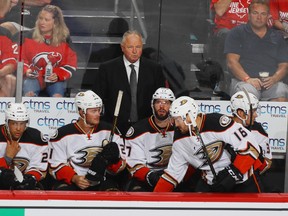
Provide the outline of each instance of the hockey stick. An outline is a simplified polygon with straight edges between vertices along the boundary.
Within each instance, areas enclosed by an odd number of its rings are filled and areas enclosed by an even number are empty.
[[[119,89],[118,94],[117,100],[114,112],[113,123],[112,129],[109,137],[109,142],[111,142],[113,138],[116,128],[119,112],[122,100],[123,93],[124,92],[120,90]]]
[[[251,131],[252,123],[252,118],[253,112],[252,105],[248,91],[247,92],[246,88],[243,87],[243,91],[245,94],[248,100],[249,104],[250,119],[249,126],[248,125],[248,130]]]
[[[209,166],[213,175],[214,176],[213,181],[215,181],[217,177],[215,169],[209,156],[208,152],[201,135],[199,131],[199,129],[194,118],[191,115],[190,118],[196,134],[200,141],[201,145],[203,149],[204,154],[207,159],[208,166]]]

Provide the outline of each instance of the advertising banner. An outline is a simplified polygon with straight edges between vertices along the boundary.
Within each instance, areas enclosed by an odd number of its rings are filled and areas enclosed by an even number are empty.
[[[47,136],[57,128],[77,120],[78,116],[74,103],[74,98],[60,98],[38,97],[24,97],[23,102],[26,106],[30,114],[30,126],[37,128]],[[257,121],[261,123],[263,127],[269,135],[269,143],[273,153],[286,153],[287,133],[287,124],[288,120],[287,107],[288,103],[282,102],[260,102],[260,107]],[[214,112],[226,114],[231,116],[232,115],[229,101],[223,101],[203,100],[201,101],[197,101],[199,108],[199,112],[208,113]],[[1,98],[0,105],[0,116],[4,123],[5,110],[8,102],[16,100],[13,98]]]

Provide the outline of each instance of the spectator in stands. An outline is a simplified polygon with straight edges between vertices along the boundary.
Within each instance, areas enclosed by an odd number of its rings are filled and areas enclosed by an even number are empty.
[[[153,115],[143,120],[138,122],[131,127],[126,134],[125,147],[127,151],[127,162],[128,168],[132,177],[129,182],[127,189],[129,191],[153,191],[155,185],[163,173],[163,171],[167,166],[171,153],[174,131],[174,125],[169,115],[169,109],[171,104],[175,99],[174,93],[168,88],[158,88],[152,96],[151,105],[153,111]]]
[[[143,48],[143,43],[141,34],[136,31],[127,31],[123,36],[121,44],[123,55],[119,57],[100,64],[99,71],[99,75],[95,81],[93,89],[103,99],[105,106],[105,110],[104,119],[108,122],[112,122],[117,97],[119,89],[123,91],[123,99],[118,119],[118,127],[122,134],[125,134],[128,128],[137,121],[147,117],[151,116],[151,95],[160,87],[165,87],[165,79],[160,65],[143,57],[141,57]],[[130,77],[131,73],[136,75],[135,79]],[[130,89],[130,88],[134,82],[137,85]],[[131,98],[131,92],[135,95]],[[132,102],[133,98],[133,106],[131,106]]]
[[[223,53],[225,40],[227,34],[230,30],[236,26],[247,23],[248,21],[248,7],[251,1],[252,0],[211,0],[211,9],[215,15],[214,20],[215,25],[214,30],[213,43],[214,47],[212,49],[213,54],[212,58],[219,62],[224,69],[225,63],[225,57]]]
[[[0,7],[1,5],[0,10],[0,17],[1,21],[3,20],[5,16],[10,10],[12,6],[12,4],[11,0],[1,0],[0,3]]]
[[[251,93],[257,96],[257,99],[275,101],[287,101],[287,85],[282,82],[282,79],[286,76],[288,65],[288,48],[282,35],[276,30],[267,27],[267,21],[269,18],[269,4],[264,0],[254,0],[249,7],[249,23],[233,28],[227,36],[225,43],[225,51],[227,58],[227,64],[230,71],[234,77],[231,82],[230,96],[231,95],[245,88]],[[259,72],[264,72],[265,77],[259,78],[264,73],[259,74]]]
[[[2,172],[0,172],[1,189],[31,189],[42,188],[39,182],[45,177],[48,165],[47,161],[48,157],[47,148],[48,144],[45,140],[42,133],[39,130],[29,127],[29,114],[24,104],[20,103],[9,103],[5,111],[5,124],[0,125],[0,168]],[[15,172],[16,178],[16,180],[13,172],[7,170],[15,170],[14,166],[18,168],[22,174]],[[23,175],[24,179],[21,183],[21,177]]]
[[[24,73],[23,96],[38,96],[41,90],[45,90],[49,96],[58,97],[63,97],[66,89],[67,81],[73,74],[76,70],[77,60],[77,56],[75,52],[71,47],[71,43],[69,35],[69,31],[64,21],[62,12],[59,7],[51,5],[46,5],[40,12],[37,19],[35,28],[24,35],[22,47],[22,58],[24,62]],[[51,74],[45,82],[44,78],[45,72],[49,69],[51,70]]]
[[[22,24],[23,24],[22,29],[24,31],[28,31],[34,28],[36,19],[38,14],[42,8],[44,6],[51,3],[51,0],[11,0],[12,4],[11,6],[12,6],[11,10],[7,15],[3,21],[4,22],[0,25],[8,29],[11,33],[13,35],[20,31],[21,25]],[[21,11],[23,10],[22,14],[23,16],[22,18],[21,15]],[[24,6],[22,9],[22,1]],[[23,19],[22,21],[20,20]]]
[[[270,12],[272,16],[275,28],[281,30],[287,42],[288,42],[288,1],[286,0],[270,0]]]
[[[16,57],[15,48],[18,48],[14,46],[13,45],[11,35],[8,31],[8,30],[0,26],[0,97],[11,97],[15,95],[16,78],[13,73],[15,72],[16,68]],[[1,0],[0,3],[0,18],[3,18],[9,11],[11,7],[11,1],[9,0]]]
[[[119,190],[119,186],[115,177],[123,171],[126,165],[125,161],[121,159],[126,155],[120,150],[124,148],[124,141],[120,137],[117,127],[114,136],[110,139],[110,133],[112,125],[100,120],[100,116],[103,111],[103,104],[101,98],[91,90],[83,92],[78,92],[75,98],[75,103],[79,118],[76,122],[66,125],[58,129],[57,133],[50,138],[49,146],[51,154],[49,158],[50,170],[50,174],[54,177],[56,181],[53,187],[54,190]]]
[[[176,99],[172,104],[170,108],[170,114],[174,120],[176,129],[174,135],[174,141],[172,147],[172,154],[169,161],[168,166],[159,180],[154,189],[155,192],[166,192],[173,191],[176,186],[181,183],[190,164],[196,169],[202,170],[202,177],[196,186],[195,192],[261,192],[257,180],[254,175],[253,171],[261,165],[259,158],[260,148],[253,136],[245,127],[235,122],[227,116],[217,113],[203,114],[198,112],[198,106],[194,99],[186,96],[183,96]],[[235,156],[233,159],[225,147],[231,143]]]

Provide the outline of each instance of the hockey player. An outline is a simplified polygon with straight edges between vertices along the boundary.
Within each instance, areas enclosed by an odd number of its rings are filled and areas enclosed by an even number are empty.
[[[172,150],[172,154],[167,168],[155,187],[154,191],[158,192],[167,191],[172,191],[183,179],[189,163],[196,169],[202,170],[202,178],[198,183],[196,187],[196,192],[261,192],[258,183],[254,177],[254,169],[257,169],[262,163],[258,160],[260,149],[252,134],[242,125],[235,122],[227,116],[215,113],[209,114],[198,114],[198,106],[192,98],[184,96],[175,100],[170,107],[170,113],[175,121],[175,125],[179,130],[175,130],[174,140]],[[225,149],[225,144],[231,144],[236,152],[236,156],[233,162],[231,162],[231,156]]]
[[[257,118],[257,111],[259,107],[259,100],[255,95],[251,93],[247,93],[247,96],[244,91],[239,91],[232,96],[230,101],[231,103],[231,110],[233,114],[233,120],[241,124],[252,132],[254,136],[260,147],[261,151],[260,157],[262,164],[259,168],[259,173],[262,174],[268,170],[271,166],[272,162],[272,153],[270,148],[268,135],[265,131],[260,123],[254,120]]]
[[[171,104],[175,99],[174,93],[168,88],[158,88],[152,96],[151,105],[153,113],[151,117],[141,120],[134,125],[127,131],[125,143],[126,147],[127,163],[128,168],[132,177],[129,182],[127,188],[128,191],[152,191],[160,176],[162,175],[163,171],[167,166],[171,153],[174,131],[174,124],[173,124],[169,114],[169,109]]]
[[[112,142],[108,143],[109,136],[112,126],[106,122],[100,121],[100,116],[103,111],[102,99],[92,91],[78,92],[75,98],[75,105],[80,118],[75,123],[71,123],[60,128],[56,131],[55,135],[50,138],[49,147],[51,154],[49,159],[50,169],[50,173],[56,180],[53,189],[58,190],[115,190],[119,189],[112,176],[106,173],[117,174],[125,168],[126,162],[120,158],[124,158],[124,153],[120,150],[124,148],[124,143],[117,130],[113,137]]]
[[[28,112],[24,104],[20,103],[9,103],[5,112],[5,124],[1,125],[0,140],[0,180],[3,184],[0,184],[0,189],[37,189],[41,188],[40,184],[36,184],[45,177],[48,163],[47,162],[48,157],[47,150],[48,145],[42,134],[39,130],[29,127],[28,128],[29,120]],[[24,179],[17,177],[9,170],[14,170],[15,166],[22,172]]]

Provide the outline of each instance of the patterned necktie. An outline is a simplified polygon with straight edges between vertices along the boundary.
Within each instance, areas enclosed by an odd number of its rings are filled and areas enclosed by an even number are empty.
[[[131,105],[130,118],[130,122],[136,122],[138,120],[137,105],[137,83],[136,72],[133,64],[128,65],[131,67],[130,81],[131,97]]]

